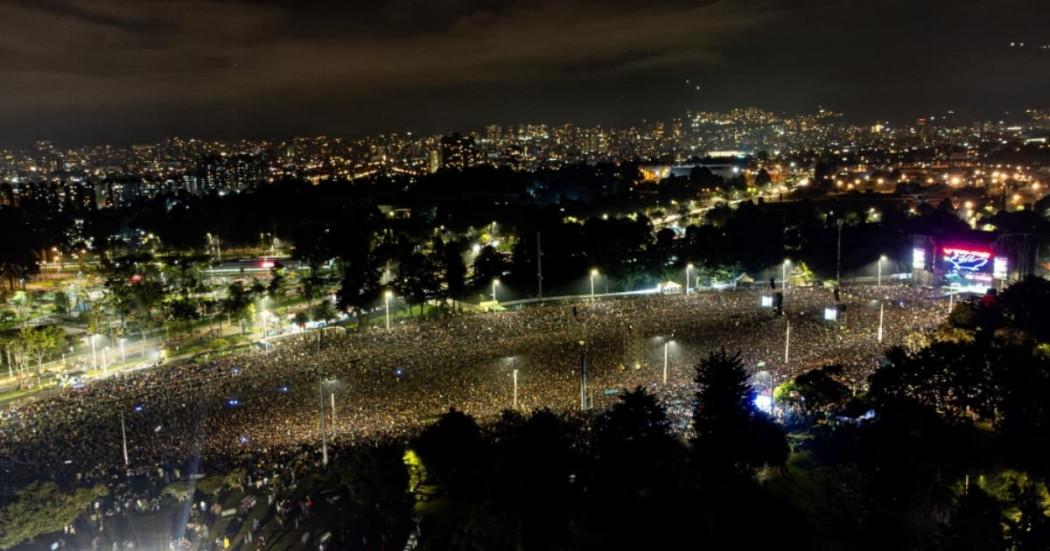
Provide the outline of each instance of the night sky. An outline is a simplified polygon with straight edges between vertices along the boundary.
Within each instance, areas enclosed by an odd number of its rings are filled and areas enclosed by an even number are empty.
[[[751,105],[784,111],[840,110],[857,121],[902,120],[955,108],[961,118],[987,118],[1030,107],[1050,107],[1050,48],[1050,0],[727,0],[704,2],[677,0],[418,0],[318,2],[303,0],[272,2],[242,0],[4,0],[0,5],[0,146],[22,146],[40,138],[63,144],[146,142],[174,135],[224,139],[326,134],[360,135],[391,131],[443,132],[494,123],[539,122],[620,125],[681,115],[686,109],[716,110]]]

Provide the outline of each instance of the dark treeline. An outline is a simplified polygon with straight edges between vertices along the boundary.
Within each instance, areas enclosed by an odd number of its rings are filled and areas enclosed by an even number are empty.
[[[887,271],[907,270],[913,234],[961,236],[970,231],[948,202],[911,208],[895,197],[856,195],[816,202],[807,198],[781,203],[743,201],[731,208],[724,203],[692,215],[688,202],[710,200],[705,176],[668,179],[658,187],[631,185],[637,169],[634,165],[600,165],[532,173],[486,168],[436,174],[418,179],[400,178],[312,185],[296,181],[282,181],[250,192],[220,196],[173,195],[144,200],[132,208],[54,212],[35,205],[0,209],[0,229],[6,237],[0,249],[0,268],[10,287],[36,271],[44,249],[54,246],[72,252],[91,249],[105,259],[140,252],[142,233],[158,235],[162,253],[205,249],[210,235],[218,238],[224,248],[255,247],[272,238],[294,245],[294,255],[314,266],[339,260],[332,282],[349,279],[360,293],[376,272],[406,266],[423,272],[415,278],[440,281],[440,289],[410,290],[404,296],[472,298],[498,276],[505,284],[504,297],[534,296],[537,292],[537,234],[542,240],[545,294],[585,290],[591,269],[601,272],[601,290],[626,290],[649,287],[668,279],[683,282],[686,265],[694,263],[696,282],[724,281],[745,272],[758,278],[788,258],[820,278],[835,278],[838,266],[839,223],[842,227],[842,275],[874,275],[874,265],[881,254],[888,257]],[[1030,212],[998,214],[989,221],[1004,230],[1049,235],[1047,220]],[[662,217],[680,215],[679,232],[668,226],[654,227]],[[478,243],[499,245],[469,254]],[[457,253],[472,271],[454,266]],[[460,272],[475,273],[472,281],[460,281]]]

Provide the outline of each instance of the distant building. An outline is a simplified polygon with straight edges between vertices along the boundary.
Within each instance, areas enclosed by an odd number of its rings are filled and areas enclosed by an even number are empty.
[[[639,165],[639,172],[643,181],[656,182],[671,176],[688,178],[693,170],[698,167],[707,168],[713,174],[725,180],[729,180],[741,174],[743,163],[741,158],[714,158],[698,162],[678,164],[663,164]]]
[[[223,154],[217,155],[208,155],[199,159],[197,168],[198,182],[198,193],[234,192],[251,189],[267,181],[267,163],[262,155],[242,153],[230,155]]]
[[[441,152],[436,149],[433,149],[428,152],[428,164],[427,168],[428,172],[432,174],[440,170],[441,166]]]
[[[442,168],[457,170],[461,170],[484,163],[484,156],[479,150],[473,137],[456,134],[444,136],[440,140]]]

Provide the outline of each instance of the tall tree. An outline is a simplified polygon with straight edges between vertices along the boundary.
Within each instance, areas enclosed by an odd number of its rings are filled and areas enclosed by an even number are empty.
[[[491,246],[487,246],[482,248],[473,263],[473,274],[472,283],[475,287],[484,288],[491,284],[493,280],[504,276],[510,268],[510,257]]]
[[[246,319],[250,321],[252,306],[253,306],[251,293],[244,287],[243,283],[238,281],[230,284],[227,288],[226,295],[222,303],[222,311],[229,317],[231,321],[240,321]]]
[[[1003,531],[1003,519],[1002,507],[996,499],[977,487],[973,487],[960,498],[952,514],[949,525],[942,531],[939,548],[944,551],[957,551],[1007,549],[1007,544]]]
[[[424,304],[437,293],[439,278],[436,267],[431,257],[420,252],[410,252],[401,256],[398,269],[398,277],[395,284],[399,294],[407,299],[410,305],[419,305],[422,314]]]
[[[39,271],[39,266],[35,252],[42,246],[22,212],[13,209],[0,207],[0,254],[0,277],[7,279],[8,287],[12,292],[16,287],[16,283],[33,275]]]
[[[444,275],[445,286],[444,290],[446,298],[454,300],[462,298],[464,296],[466,288],[466,277],[467,269],[463,257],[463,251],[461,246],[455,242],[442,243],[440,251],[441,259],[441,265]]]
[[[363,258],[348,264],[344,267],[343,276],[340,287],[337,293],[338,305],[343,310],[353,310],[359,325],[366,322],[368,310],[376,306],[381,298],[380,276],[378,267],[374,261],[374,256],[368,255]]]
[[[782,431],[754,406],[755,392],[748,383],[748,375],[743,366],[739,353],[732,355],[723,350],[710,355],[696,366],[696,400],[693,419],[694,435],[693,440],[694,452],[702,471],[747,475],[763,464],[782,465],[786,462],[788,450],[785,436]]]

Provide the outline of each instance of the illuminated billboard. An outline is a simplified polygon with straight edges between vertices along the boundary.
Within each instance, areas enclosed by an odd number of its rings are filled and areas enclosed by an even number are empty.
[[[1006,258],[998,256],[994,258],[993,265],[993,277],[997,279],[1006,279],[1008,276],[1008,263]]]
[[[914,248],[912,252],[912,266],[913,270],[922,270],[926,269],[926,251],[921,248]]]
[[[968,284],[991,281],[994,256],[990,250],[963,246],[947,246],[942,249],[941,259],[946,279],[951,283]]]

